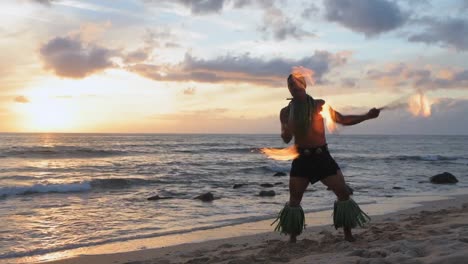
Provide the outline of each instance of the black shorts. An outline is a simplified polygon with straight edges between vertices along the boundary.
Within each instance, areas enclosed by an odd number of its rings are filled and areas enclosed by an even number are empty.
[[[300,154],[297,158],[293,160],[290,173],[290,177],[307,177],[312,185],[313,184],[320,180],[332,175],[335,175],[340,168],[328,151],[326,144],[325,146],[319,148],[313,149],[299,149]]]

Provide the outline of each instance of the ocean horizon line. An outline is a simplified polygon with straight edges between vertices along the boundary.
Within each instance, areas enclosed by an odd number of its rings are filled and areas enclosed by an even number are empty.
[[[26,135],[49,134],[57,134],[80,135],[80,134],[87,135],[280,135],[280,132],[276,133],[275,132],[267,133],[247,133],[249,132],[241,133],[207,132],[208,133],[190,132],[185,133],[175,132],[4,132],[0,131],[0,135],[15,134],[15,135],[22,134]],[[468,136],[468,134],[449,134],[427,133],[423,134],[411,133],[403,133],[399,134],[395,133],[388,134],[382,133],[340,133],[336,134],[326,134],[329,136],[345,135],[348,136]]]

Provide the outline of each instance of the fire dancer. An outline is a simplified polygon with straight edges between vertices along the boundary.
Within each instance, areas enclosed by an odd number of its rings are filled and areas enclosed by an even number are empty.
[[[287,80],[288,88],[293,98],[289,105],[280,111],[281,137],[285,143],[289,143],[293,137],[299,155],[293,160],[291,169],[289,186],[290,192],[290,200],[281,211],[277,219],[278,223],[275,230],[290,235],[290,242],[296,242],[296,237],[301,234],[305,224],[304,212],[300,204],[304,193],[309,184],[313,184],[320,181],[335,193],[337,200],[334,205],[333,219],[335,228],[344,228],[344,239],[351,242],[355,240],[350,230],[371,220],[350,197],[351,193],[346,184],[340,168],[328,151],[325,135],[324,121],[320,113],[325,102],[324,100],[314,99],[306,93],[306,82],[303,76],[291,74]],[[379,116],[380,110],[375,108],[370,109],[365,115],[343,115],[329,107],[331,118],[337,123],[347,126],[356,124]]]

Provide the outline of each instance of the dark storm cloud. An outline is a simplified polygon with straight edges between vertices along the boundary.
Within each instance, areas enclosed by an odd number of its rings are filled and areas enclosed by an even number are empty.
[[[345,27],[357,32],[362,33],[368,37],[379,35],[379,34],[393,30],[403,25],[408,18],[408,14],[404,13],[396,3],[385,0],[324,0],[325,12],[325,18],[329,21],[338,23]]]

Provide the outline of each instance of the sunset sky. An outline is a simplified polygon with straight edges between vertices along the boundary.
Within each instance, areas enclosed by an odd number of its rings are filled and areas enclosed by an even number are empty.
[[[116,0],[111,1],[73,0],[1,0],[0,6],[0,132],[70,132],[219,133],[279,133],[279,110],[287,104],[286,79],[293,66],[302,66],[314,70],[315,85],[309,82],[308,93],[316,98],[322,98],[341,113],[364,114],[371,106],[379,107],[421,91],[434,101],[432,117],[413,117],[405,108],[382,112],[381,118],[353,127],[342,128],[341,133],[390,134],[468,134],[468,0],[334,0],[312,1],[274,0]]]

